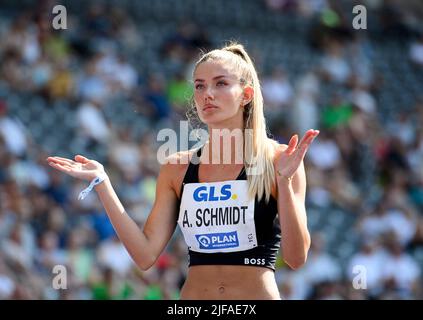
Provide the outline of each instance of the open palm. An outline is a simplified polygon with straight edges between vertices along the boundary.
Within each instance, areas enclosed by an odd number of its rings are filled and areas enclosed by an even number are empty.
[[[88,159],[80,155],[75,156],[75,161],[70,159],[59,157],[49,157],[46,159],[50,166],[71,176],[80,179],[90,181],[96,177],[100,174],[104,172],[104,166],[97,161]]]
[[[275,156],[275,171],[281,176],[287,178],[291,178],[295,173],[298,169],[300,165],[303,160],[308,149],[314,139],[319,133],[319,131],[311,129],[306,132],[304,136],[298,144],[298,136],[294,135],[290,140],[286,149],[278,152]]]

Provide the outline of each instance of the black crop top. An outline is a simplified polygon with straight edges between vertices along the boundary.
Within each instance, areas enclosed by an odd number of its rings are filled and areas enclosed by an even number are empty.
[[[278,217],[277,201],[271,196],[268,204],[263,197],[261,201],[248,199],[248,185],[244,167],[236,180],[206,183],[199,183],[198,172],[200,164],[195,164],[191,161],[186,172],[181,189],[181,197],[179,203],[178,223],[188,246],[189,256],[189,266],[200,265],[248,265],[265,267],[275,270],[276,256],[280,247],[281,233]],[[193,158],[201,156],[201,148],[194,154]]]

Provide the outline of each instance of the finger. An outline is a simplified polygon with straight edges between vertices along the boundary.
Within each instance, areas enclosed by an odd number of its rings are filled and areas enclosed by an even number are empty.
[[[303,145],[304,142],[310,138],[313,134],[313,129],[312,131],[311,129],[307,131],[304,135],[299,143],[299,147]]]
[[[58,160],[62,162],[62,163],[65,162],[69,164],[74,164],[75,162],[73,160],[66,158],[59,157],[55,156],[56,157],[51,157],[47,158],[49,162],[50,161],[58,161]]]
[[[286,153],[291,154],[296,147],[297,145],[298,139],[298,135],[296,134],[293,136],[292,136],[288,144],[288,148],[286,149]]]
[[[75,164],[67,159],[61,160],[64,158],[60,158],[54,157],[56,158],[52,158],[48,160],[48,162],[57,163],[55,164],[65,165],[71,167],[75,165]]]
[[[49,165],[54,168],[64,172],[69,173],[71,171],[71,167],[65,164],[61,164],[53,162],[48,162]]]
[[[319,131],[317,130],[308,130],[302,139],[298,146],[298,149],[307,149],[308,147],[314,139],[319,133]]]
[[[315,138],[317,135],[318,134],[313,134],[313,135],[307,138],[307,140],[303,141],[301,145],[297,149],[297,156],[302,160],[304,159],[305,155],[309,148],[312,142]]]
[[[75,158],[76,161],[81,163],[84,164],[88,163],[90,160],[85,157],[81,155],[76,155]]]

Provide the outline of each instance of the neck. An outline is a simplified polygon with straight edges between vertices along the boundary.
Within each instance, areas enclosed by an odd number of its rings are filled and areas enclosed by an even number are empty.
[[[240,124],[227,126],[217,125],[209,125],[209,138],[204,148],[201,162],[213,164],[244,164],[244,136],[243,123]]]
[[[211,139],[205,144],[201,158],[202,158],[201,162],[211,164],[243,164],[243,151],[244,147],[243,140],[232,136],[226,136],[213,139]]]

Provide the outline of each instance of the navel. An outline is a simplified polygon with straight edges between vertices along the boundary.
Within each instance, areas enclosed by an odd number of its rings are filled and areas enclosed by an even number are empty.
[[[224,294],[225,292],[225,285],[222,281],[219,285],[218,290],[219,294]]]

